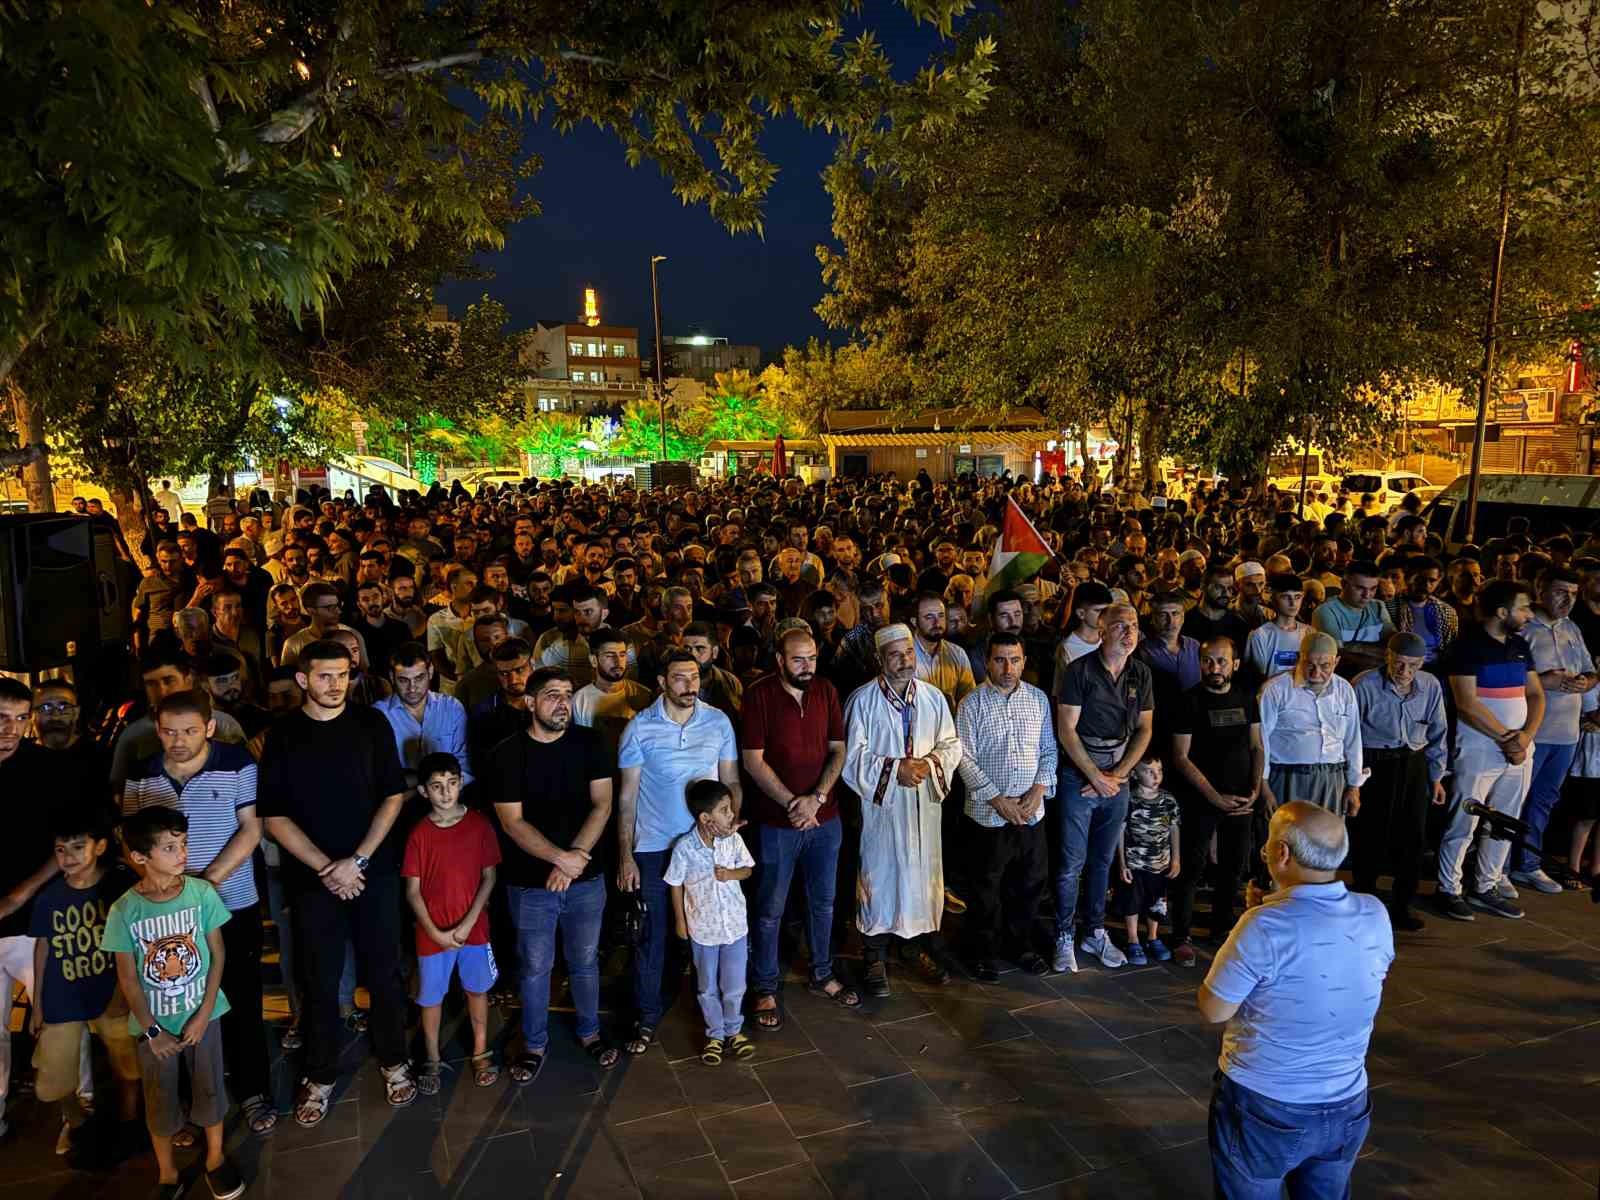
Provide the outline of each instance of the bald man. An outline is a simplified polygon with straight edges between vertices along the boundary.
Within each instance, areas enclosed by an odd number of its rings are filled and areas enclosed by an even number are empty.
[[[1276,889],[1242,917],[1216,957],[1197,998],[1206,1020],[1226,1024],[1210,1112],[1209,1135],[1215,1195],[1230,1200],[1277,1200],[1285,1183],[1291,1200],[1349,1195],[1349,1176],[1371,1126],[1365,1060],[1386,974],[1394,956],[1393,934],[1383,904],[1373,896],[1349,891],[1335,873],[1348,852],[1348,836],[1341,816],[1314,804],[1291,800],[1273,812],[1263,856]]]

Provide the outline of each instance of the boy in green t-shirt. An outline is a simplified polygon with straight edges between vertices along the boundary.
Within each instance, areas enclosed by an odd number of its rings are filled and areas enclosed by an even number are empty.
[[[223,1151],[224,1121],[228,1105],[219,1030],[214,1021],[229,1010],[220,990],[224,954],[220,928],[230,915],[210,883],[187,875],[187,818],[177,810],[156,806],[132,814],[122,826],[128,856],[143,878],[110,907],[102,937],[102,948],[116,953],[118,982],[130,1008],[129,1025],[136,1038],[146,1105],[146,1118],[159,1168],[158,1198],[173,1200],[183,1191],[173,1156],[172,1137],[182,1126],[180,1064],[186,1068],[190,1083],[190,1118],[206,1131],[206,1177],[215,1200],[233,1200],[245,1191],[244,1180]]]

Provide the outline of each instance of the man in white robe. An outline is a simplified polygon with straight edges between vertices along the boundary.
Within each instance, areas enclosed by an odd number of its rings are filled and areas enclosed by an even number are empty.
[[[877,997],[889,996],[887,953],[891,938],[913,943],[914,963],[930,982],[948,982],[939,934],[944,905],[944,880],[941,835],[942,805],[955,779],[962,751],[948,703],[938,690],[915,679],[917,660],[911,629],[901,623],[884,627],[875,636],[882,671],[876,679],[854,691],[846,707],[847,751],[843,780],[861,798],[862,824],[857,892],[858,926],[863,936],[867,992]]]

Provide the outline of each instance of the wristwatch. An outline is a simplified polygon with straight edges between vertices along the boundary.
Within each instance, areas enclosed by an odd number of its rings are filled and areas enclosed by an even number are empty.
[[[370,857],[359,853],[352,856],[352,860],[359,870],[364,874],[368,869],[370,862]]]
[[[152,1041],[158,1038],[163,1031],[162,1027],[158,1024],[153,1024],[144,1031],[142,1040],[148,1041]]]

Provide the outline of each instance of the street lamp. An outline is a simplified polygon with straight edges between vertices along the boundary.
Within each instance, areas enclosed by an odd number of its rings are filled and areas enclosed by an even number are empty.
[[[666,256],[655,255],[650,258],[655,334],[655,373],[656,379],[661,442],[661,459],[664,463],[667,459],[667,442],[665,408],[665,397],[663,379],[661,326],[657,264],[666,260]]]

